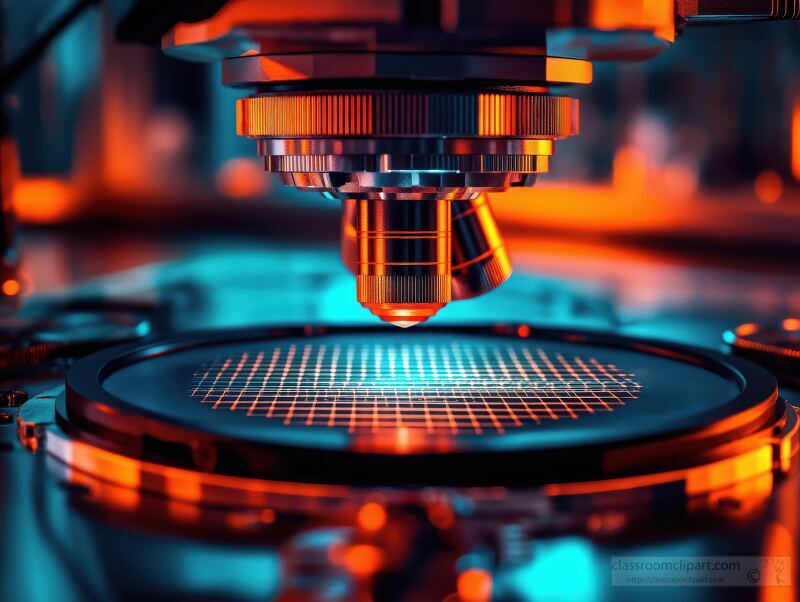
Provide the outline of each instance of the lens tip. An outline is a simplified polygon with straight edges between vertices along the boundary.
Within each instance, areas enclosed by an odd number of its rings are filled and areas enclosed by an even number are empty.
[[[388,322],[400,328],[406,329],[419,324],[422,320],[419,321],[415,320],[397,320]]]
[[[383,321],[405,329],[423,322],[436,314],[445,304],[420,304],[362,304],[374,315],[378,317]]]

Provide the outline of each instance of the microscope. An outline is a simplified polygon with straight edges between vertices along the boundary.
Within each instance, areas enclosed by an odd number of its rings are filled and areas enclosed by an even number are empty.
[[[185,60],[222,62],[222,84],[243,90],[236,106],[236,134],[255,140],[266,171],[277,174],[288,187],[319,192],[342,204],[342,259],[355,275],[357,301],[380,319],[405,328],[429,319],[451,301],[470,298],[492,291],[509,277],[512,266],[486,196],[513,187],[533,187],[538,175],[547,172],[557,141],[579,134],[579,103],[567,90],[592,83],[592,62],[649,59],[670,47],[686,27],[709,22],[800,18],[800,0],[442,0],[301,0],[290,3],[277,0],[114,0],[107,4],[120,40],[161,45],[166,54]],[[62,18],[62,24],[95,1],[80,2]],[[11,65],[2,75],[10,82],[21,65]],[[10,250],[10,234],[2,238]]]

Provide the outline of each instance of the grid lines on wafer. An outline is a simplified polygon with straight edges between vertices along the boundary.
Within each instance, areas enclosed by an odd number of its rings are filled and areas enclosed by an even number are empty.
[[[418,429],[431,434],[502,434],[516,428],[560,420],[574,420],[593,413],[611,412],[637,398],[641,387],[633,374],[591,357],[553,352],[537,346],[515,343],[490,344],[469,342],[392,343],[378,341],[361,343],[285,343],[226,357],[218,357],[194,372],[189,395],[216,411],[235,411],[295,426],[319,426],[343,428],[351,432],[376,432],[386,429]]]

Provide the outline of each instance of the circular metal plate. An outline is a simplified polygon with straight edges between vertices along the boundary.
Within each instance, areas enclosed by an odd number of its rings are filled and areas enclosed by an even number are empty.
[[[761,428],[780,412],[775,381],[767,372],[747,362],[708,352],[603,335],[521,328],[424,328],[408,333],[366,328],[294,329],[201,335],[126,347],[96,354],[78,363],[68,374],[66,399],[60,415],[64,427],[101,445],[142,458],[225,473],[324,482],[450,483],[455,484],[524,483],[595,478],[683,466],[698,459],[722,439],[730,440]]]

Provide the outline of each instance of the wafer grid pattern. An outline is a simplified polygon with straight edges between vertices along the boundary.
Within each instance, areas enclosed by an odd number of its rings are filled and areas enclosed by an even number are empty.
[[[429,344],[321,344],[287,344],[229,357],[216,358],[193,374],[190,396],[217,411],[235,411],[292,425],[339,427],[352,432],[377,432],[383,429],[419,429],[428,433],[467,434],[504,433],[511,429],[559,420],[574,420],[593,413],[610,412],[637,398],[641,388],[634,375],[595,358],[549,352],[535,346],[520,344],[433,343]]]

